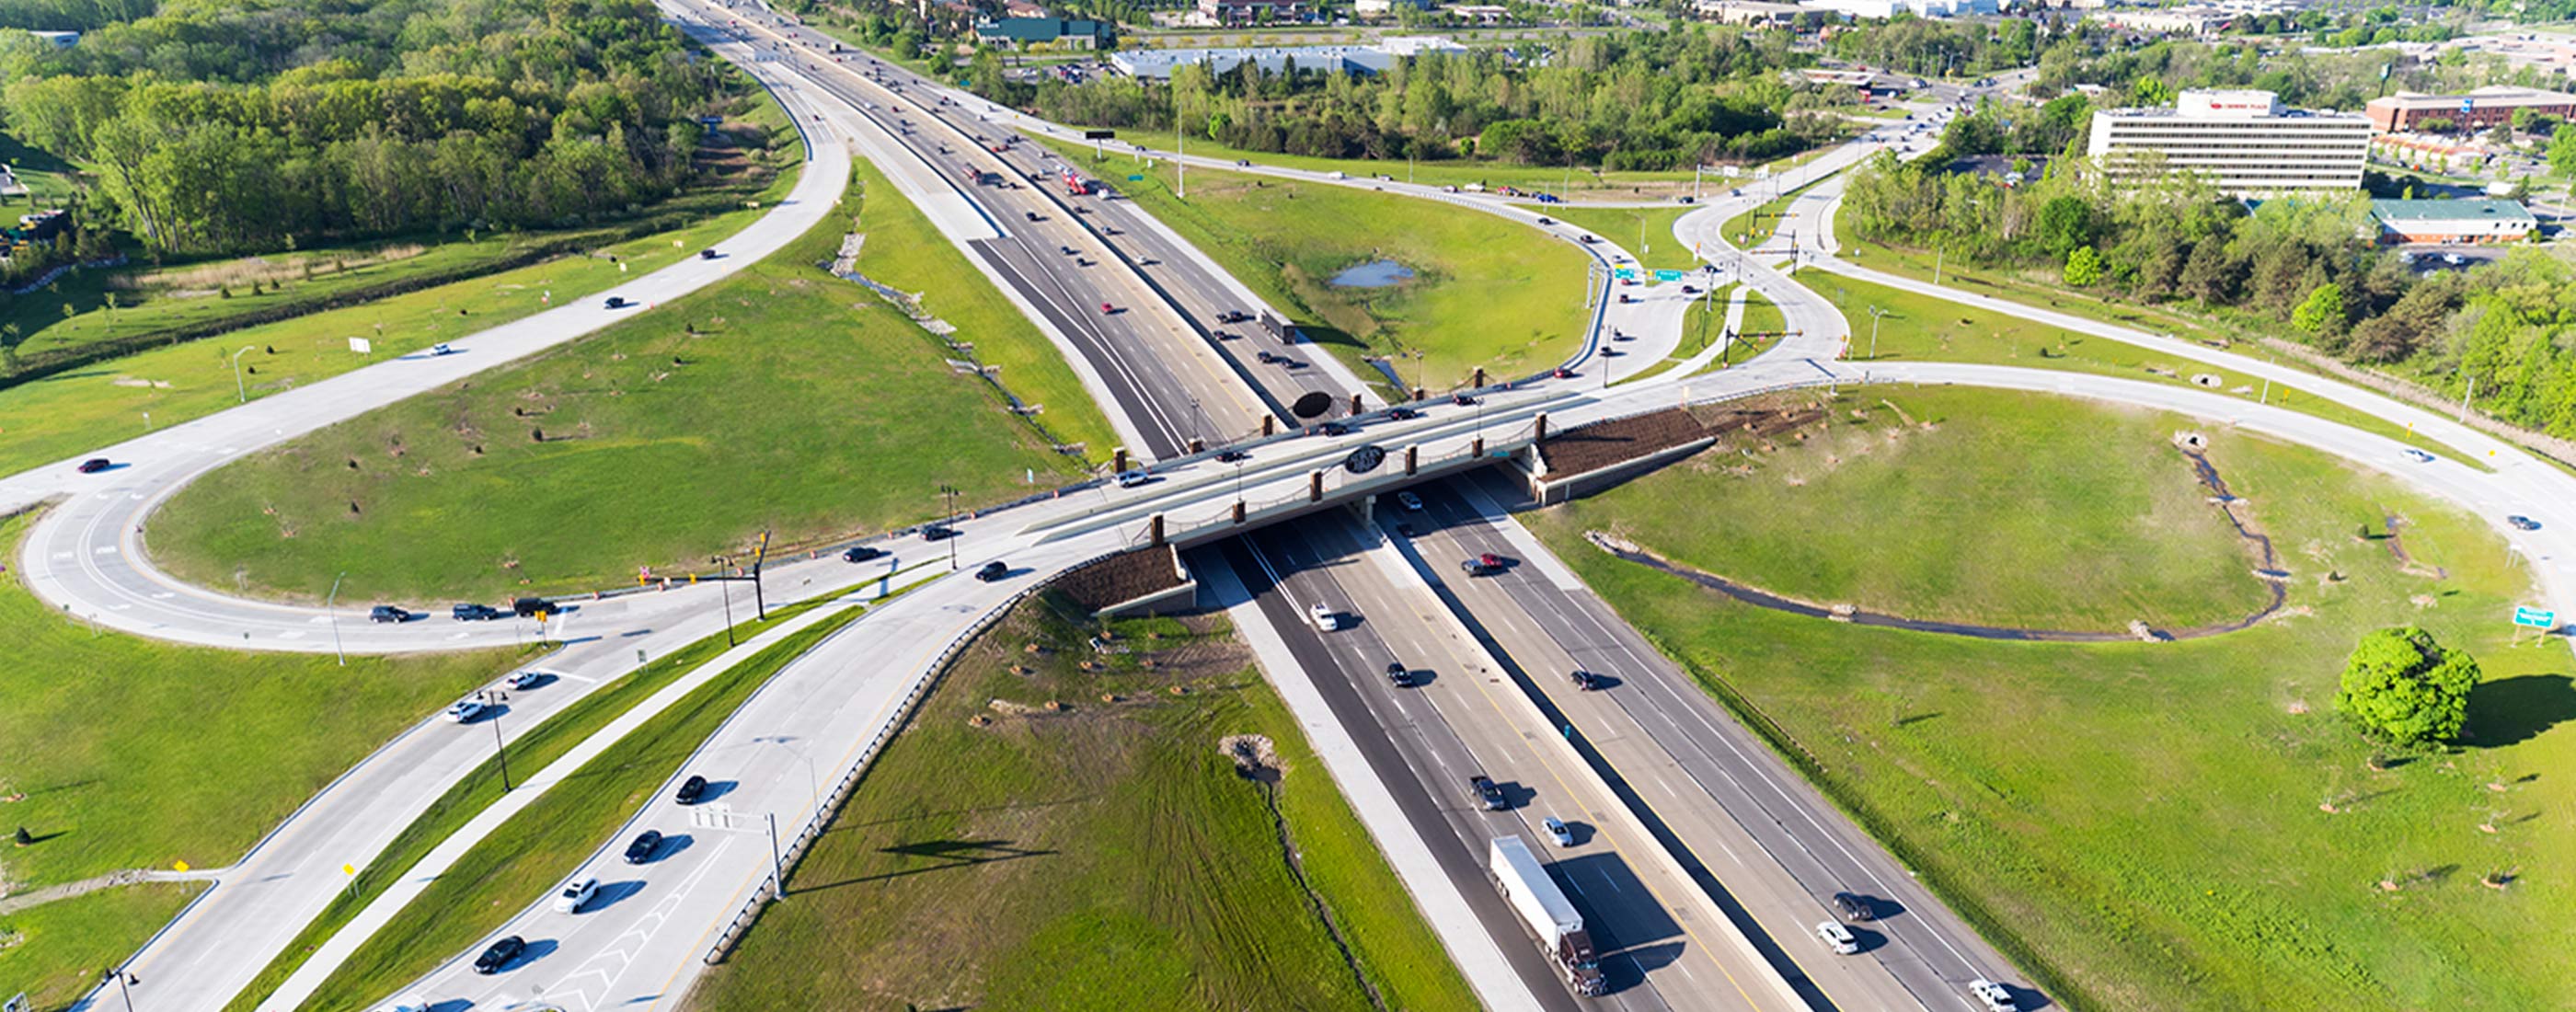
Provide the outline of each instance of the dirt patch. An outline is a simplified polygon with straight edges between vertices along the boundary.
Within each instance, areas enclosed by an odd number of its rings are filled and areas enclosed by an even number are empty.
[[[1550,435],[1538,445],[1551,473],[1573,475],[1602,469],[1704,439],[1740,434],[1764,441],[1825,417],[1823,407],[1807,402],[1763,403],[1750,401],[1693,408],[1677,408],[1587,425]]]

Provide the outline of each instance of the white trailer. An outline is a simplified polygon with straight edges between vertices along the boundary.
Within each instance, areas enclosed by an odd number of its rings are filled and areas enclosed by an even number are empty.
[[[1489,874],[1517,915],[1577,992],[1591,997],[1605,992],[1607,984],[1598,967],[1597,955],[1579,913],[1539,863],[1526,843],[1516,835],[1492,839],[1489,844]]]

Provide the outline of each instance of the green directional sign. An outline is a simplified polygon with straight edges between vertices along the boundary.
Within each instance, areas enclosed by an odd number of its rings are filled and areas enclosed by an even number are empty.
[[[1126,178],[1130,181],[1140,182],[1144,180],[1144,176],[1140,175],[1131,175]]]
[[[2520,626],[2554,630],[2556,624],[2554,611],[2528,607],[2516,607],[2514,615],[2514,624]]]
[[[1679,270],[1663,269],[1656,269],[1653,273],[1656,280],[1661,281],[1680,281],[1684,276],[1684,272]]]
[[[1624,267],[1614,268],[1614,277],[1618,279],[1628,280],[1632,280],[1637,277],[1637,273],[1634,268]]]

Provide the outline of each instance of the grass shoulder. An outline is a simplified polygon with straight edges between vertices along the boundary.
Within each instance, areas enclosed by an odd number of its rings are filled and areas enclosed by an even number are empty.
[[[0,679],[1,796],[24,792],[25,799],[0,808],[0,834],[24,825],[38,843],[0,853],[0,866],[11,889],[68,883],[120,870],[188,864],[205,869],[229,864],[312,795],[374,749],[461,695],[500,676],[523,652],[509,649],[386,657],[353,656],[344,668],[327,655],[240,652],[173,645],[97,630],[59,615],[12,577],[0,585],[0,651],[12,659]],[[32,514],[0,520],[0,540],[13,560]]]
[[[578,590],[631,583],[639,572],[690,572],[772,530],[775,545],[791,547],[937,516],[942,484],[962,489],[961,508],[1017,497],[1030,471],[1045,482],[1080,474],[1086,462],[1054,451],[1050,435],[1013,413],[990,382],[950,368],[947,344],[863,287],[816,269],[900,195],[882,185],[866,187],[811,231],[764,261],[691,295],[529,358],[292,440],[208,474],[172,498],[152,520],[155,557],[183,579],[283,597],[314,596],[353,557],[372,561],[351,571],[342,597],[355,600],[486,599],[521,591]],[[921,246],[872,243],[888,259],[924,252]],[[1037,382],[1061,361],[1010,376],[1011,383]]]
[[[142,883],[93,891],[0,916],[0,979],[10,994],[24,993],[38,1012],[56,1012],[67,1009],[99,983],[100,968],[115,965],[130,956],[183,909],[204,886],[199,883]]]
[[[1645,269],[1694,270],[1704,265],[1695,252],[1674,236],[1675,221],[1697,208],[1689,205],[1643,208],[1542,205],[1532,208],[1538,212],[1586,228],[1610,241],[1625,246]]]
[[[1409,383],[1418,372],[1432,390],[1463,384],[1478,366],[1494,377],[1517,376],[1553,366],[1580,347],[1586,324],[1583,293],[1588,259],[1582,251],[1505,219],[1439,202],[1326,184],[1293,182],[1208,170],[1192,171],[1186,201],[1173,194],[1176,176],[1170,164],[1149,166],[1116,154],[1098,162],[1080,144],[1058,144],[1058,149],[1180,234],[1264,298],[1291,315],[1310,337],[1374,381],[1382,376],[1366,358],[1392,355]],[[1389,259],[1414,272],[1412,277],[1382,288],[1340,287],[1329,281],[1344,268]]]
[[[1475,1008],[1474,998],[1230,629],[1217,615],[1109,622],[1127,652],[1100,656],[1084,645],[1099,626],[1077,607],[1044,595],[1026,603],[966,649],[790,878],[791,901],[771,908],[690,999],[701,1012],[788,1008],[896,1009],[922,1007],[1199,1009],[1366,1008],[1447,1009]]]
[[[1938,426],[1902,435],[1916,464],[1882,483],[1839,476],[1884,464],[1854,457],[1860,432],[1776,440],[1746,477],[1733,450],[1677,464],[1600,497],[1530,515],[1533,528],[1621,613],[1748,720],[2064,1006],[2227,1010],[2252,1006],[2392,1010],[2454,1003],[2538,1009],[2576,1001],[2576,955],[2549,941],[2570,931],[2576,842],[2541,826],[2576,799],[2576,706],[2563,650],[2513,648],[2501,612],[2529,595],[2531,574],[2481,521],[2386,478],[2302,448],[2217,430],[2210,458],[2284,557],[2286,608],[2243,632],[2181,642],[2077,644],[2006,642],[1850,625],[1760,608],[1592,548],[1582,532],[1608,528],[1722,574],[1799,578],[1779,568],[1800,539],[1877,544],[1866,557],[1894,573],[1946,572],[1959,592],[1908,600],[1983,621],[2032,617],[2035,607],[2116,618],[2159,598],[2190,608],[2195,581],[2238,600],[2246,572],[2190,533],[2207,518],[2137,500],[2175,494],[2154,488],[2079,501],[2043,487],[1953,489],[1974,458],[2035,456],[2061,475],[2101,474],[2115,457],[2153,486],[2171,463],[2170,430],[2208,431],[2189,419],[2076,406],[2041,408],[2025,393],[1856,389],[1835,406],[1888,416],[1882,398]],[[2372,747],[2331,714],[2344,658],[2364,631],[2421,624],[2484,665],[2461,746],[2374,765]],[[1715,539],[1672,523],[1666,504],[1685,500],[1743,533]],[[2095,570],[2046,580],[2025,572],[2036,553]],[[1906,519],[1911,497],[1950,503],[1959,511],[1936,524]],[[1845,573],[1827,594],[1887,581],[1880,573]],[[2058,518],[2047,528],[2023,526],[2034,507]],[[1794,533],[1757,514],[1801,517]]]

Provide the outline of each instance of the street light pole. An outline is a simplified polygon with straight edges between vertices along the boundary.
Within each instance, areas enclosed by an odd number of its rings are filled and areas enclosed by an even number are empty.
[[[128,973],[124,967],[113,967],[102,972],[103,982],[112,981],[117,984],[127,1012],[133,1012],[134,1006],[131,996],[129,985],[133,983],[139,983],[139,979]]]
[[[506,748],[501,729],[501,712],[495,708],[492,719],[492,725],[495,738],[496,754],[505,794],[513,788],[507,764]]]
[[[326,612],[330,617],[331,627],[334,640],[335,653],[338,657],[339,666],[346,667],[345,651],[342,646],[334,605],[336,601],[336,594],[346,574],[343,570],[335,579],[332,589],[326,599]]]
[[[1870,305],[1869,311],[1873,319],[1872,338],[1869,360],[1876,361],[1876,346],[1878,338],[1880,321],[1887,312],[1875,305]]]
[[[955,499],[959,491],[952,486],[942,485],[939,490],[947,497],[947,507],[946,522],[953,523],[956,514]],[[944,540],[948,542],[949,558],[952,572],[956,571],[958,567],[956,548],[958,534],[951,528]]]

